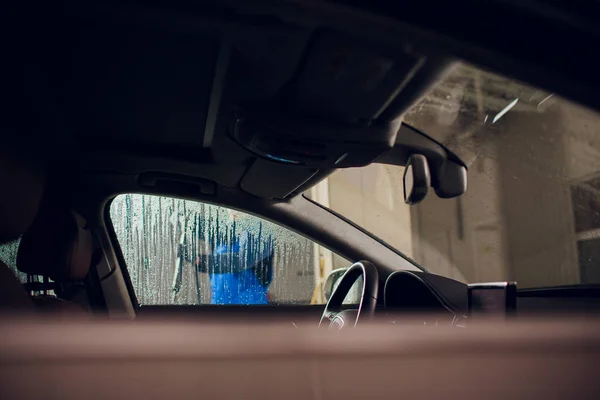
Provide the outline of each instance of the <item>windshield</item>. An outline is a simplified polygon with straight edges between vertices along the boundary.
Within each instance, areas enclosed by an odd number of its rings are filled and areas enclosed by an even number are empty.
[[[306,195],[366,229],[431,272],[469,283],[513,279],[521,287],[544,287],[585,283],[600,283],[600,127],[598,114],[567,101],[555,95],[469,65],[460,64],[404,117],[404,122],[421,130],[445,145],[463,159],[468,166],[468,187],[466,195],[453,199],[439,199],[432,191],[422,203],[408,207],[403,200],[403,167],[374,164],[366,167],[338,170]]]

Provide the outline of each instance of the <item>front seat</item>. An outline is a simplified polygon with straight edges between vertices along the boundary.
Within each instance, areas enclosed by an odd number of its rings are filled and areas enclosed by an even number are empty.
[[[84,218],[66,206],[64,202],[58,201],[48,195],[44,200],[33,224],[21,238],[17,258],[17,268],[22,272],[33,275],[40,275],[50,278],[56,282],[68,282],[81,281],[87,276],[91,264],[93,248],[92,236]],[[37,296],[33,298],[38,312],[43,312],[72,315],[73,313],[88,314],[83,307],[75,303],[52,296]]]
[[[44,170],[34,162],[28,162],[24,159],[17,156],[3,147],[0,151],[0,185],[2,192],[0,196],[0,244],[5,244],[17,239],[31,226],[37,213],[45,186],[45,179]],[[0,261],[0,312],[7,313],[28,314],[34,312],[34,304],[19,281],[7,265]]]

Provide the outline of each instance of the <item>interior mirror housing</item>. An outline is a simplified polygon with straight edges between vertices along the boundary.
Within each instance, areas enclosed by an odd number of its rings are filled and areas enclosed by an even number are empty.
[[[434,190],[438,197],[446,199],[460,196],[466,192],[467,184],[467,168],[465,164],[458,156],[442,145],[422,132],[406,124],[402,124],[396,138],[393,148],[379,157],[376,162],[385,164],[405,166],[408,171],[409,158],[419,155],[415,158],[425,158],[430,182],[429,186]],[[408,183],[410,187],[417,181],[410,181],[410,177]],[[414,204],[418,202],[416,198],[408,204]],[[418,165],[413,163],[413,170]],[[413,172],[409,171],[412,177]],[[426,189],[422,186],[421,190]]]
[[[412,154],[409,158],[406,164],[403,181],[404,191],[404,197],[405,203],[410,205],[417,204],[425,198],[431,184],[431,175],[426,157],[420,154]]]
[[[438,184],[434,189],[439,198],[452,198],[460,196],[466,192],[467,188],[467,171],[465,166],[451,160],[448,160],[441,171]]]

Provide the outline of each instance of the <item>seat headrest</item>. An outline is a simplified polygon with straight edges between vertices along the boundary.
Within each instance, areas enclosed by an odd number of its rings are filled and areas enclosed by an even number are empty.
[[[30,229],[22,236],[17,257],[17,266],[19,270],[26,273],[47,276],[57,281],[74,280],[81,280],[87,275],[91,263],[93,248],[91,231],[86,226],[86,221],[78,213],[66,208],[58,208],[42,207]]]
[[[0,149],[0,185],[2,192],[0,196],[0,243],[5,243],[16,239],[28,229],[33,222],[39,207],[45,185],[45,175],[42,167],[19,158],[5,149]]]

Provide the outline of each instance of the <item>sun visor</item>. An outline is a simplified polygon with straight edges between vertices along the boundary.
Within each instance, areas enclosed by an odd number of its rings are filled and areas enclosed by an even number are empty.
[[[248,193],[262,198],[271,199],[282,199],[287,197],[319,171],[314,168],[305,168],[273,162],[257,158],[243,178],[240,184],[241,188]]]

